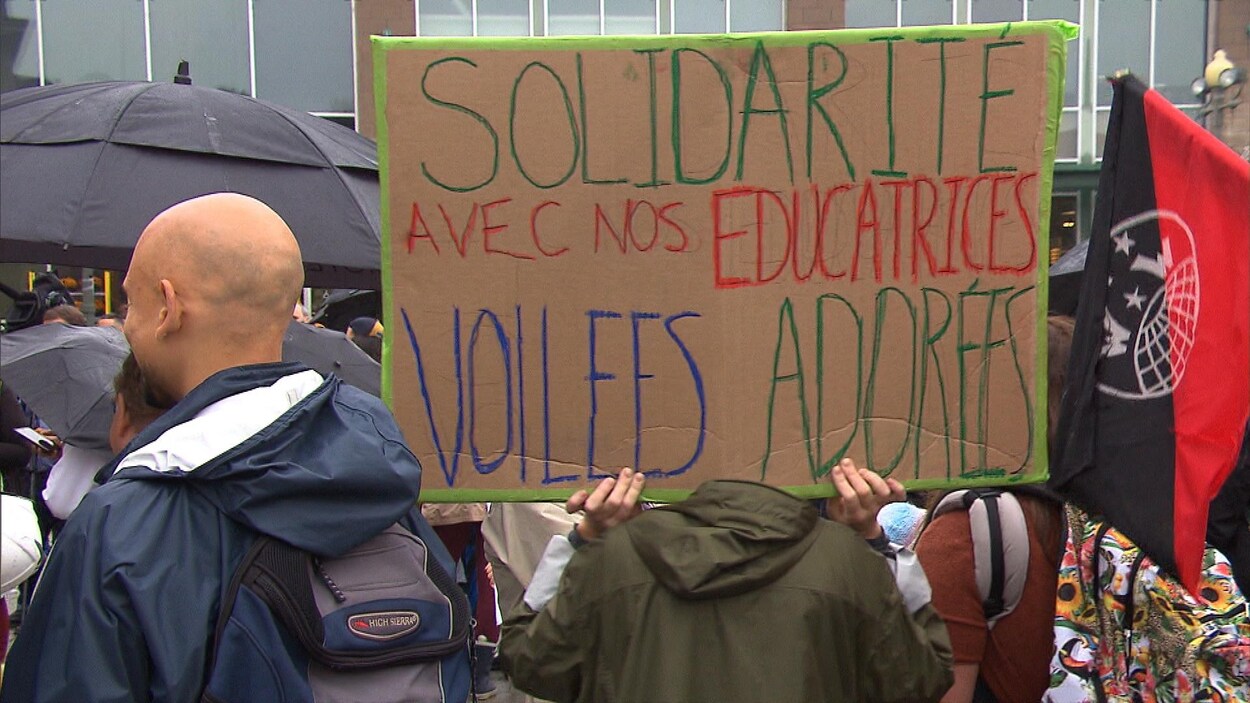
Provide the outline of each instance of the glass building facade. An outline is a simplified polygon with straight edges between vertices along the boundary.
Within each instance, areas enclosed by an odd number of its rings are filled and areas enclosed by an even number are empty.
[[[816,7],[830,18],[825,26],[874,27],[1064,19],[1081,25],[1080,38],[1071,44],[1059,138],[1052,226],[1053,257],[1087,233],[1099,160],[1110,107],[1111,91],[1103,76],[1127,67],[1191,115],[1200,108],[1188,87],[1206,63],[1210,3],[1200,0],[632,0],[404,0],[397,34],[432,36],[526,36],[700,33],[773,31],[796,27],[794,14]],[[180,60],[189,60],[194,82],[275,102],[355,126],[357,113],[356,17],[363,5],[381,0],[0,0],[0,91],[35,85],[106,80],[171,80]]]

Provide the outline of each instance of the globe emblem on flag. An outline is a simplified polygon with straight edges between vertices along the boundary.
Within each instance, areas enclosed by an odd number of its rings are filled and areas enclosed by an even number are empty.
[[[1114,248],[1107,306],[1104,319],[1103,372],[1098,387],[1102,392],[1119,398],[1145,400],[1169,395],[1184,376],[1187,360],[1192,350],[1198,322],[1200,285],[1192,230],[1175,212],[1151,210],[1122,221],[1111,232]],[[1158,251],[1151,247],[1155,227],[1158,232]],[[1131,359],[1131,372],[1125,365]],[[1117,258],[1124,253],[1126,261]]]

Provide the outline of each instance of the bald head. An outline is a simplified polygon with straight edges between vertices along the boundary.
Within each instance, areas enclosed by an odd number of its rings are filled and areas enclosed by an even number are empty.
[[[232,193],[219,193],[184,201],[162,212],[145,228],[135,248],[125,285],[131,307],[126,331],[145,374],[168,381],[179,374],[179,362],[196,368],[195,377],[205,368],[220,366],[211,372],[242,364],[281,360],[281,340],[304,282],[300,248],[287,224],[268,206],[254,198]],[[183,346],[179,351],[168,347],[158,352],[156,344]],[[172,353],[186,360],[165,360]],[[169,369],[154,368],[166,364],[174,365]]]
[[[136,246],[132,266],[159,279],[170,279],[187,294],[200,298],[215,309],[221,323],[234,321],[236,328],[240,323],[254,331],[274,327],[285,329],[293,303],[299,298],[303,282],[302,260],[298,244],[284,221],[269,207],[256,199],[233,193],[219,193],[196,198],[171,207],[156,217],[145,230]]]

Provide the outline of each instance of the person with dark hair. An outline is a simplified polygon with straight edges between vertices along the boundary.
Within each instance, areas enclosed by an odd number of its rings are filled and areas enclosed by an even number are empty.
[[[352,336],[351,341],[374,360],[381,363],[382,351],[382,338],[374,336]]]
[[[371,317],[357,317],[350,322],[346,331],[346,337],[353,340],[358,337],[376,337],[381,338],[384,332],[381,322],[375,318]]]
[[[133,352],[126,357],[120,370],[114,381],[115,397],[115,409],[109,437],[110,447],[114,453],[120,453],[135,436],[162,415],[169,408],[153,406],[147,402],[142,374]]]
[[[66,324],[76,326],[88,326],[85,315],[75,306],[68,304],[63,304],[47,309],[43,316],[43,324],[55,323]]]

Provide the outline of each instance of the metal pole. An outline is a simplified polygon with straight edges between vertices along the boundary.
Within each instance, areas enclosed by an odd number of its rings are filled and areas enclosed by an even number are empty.
[[[82,269],[82,281],[80,287],[82,295],[82,311],[89,323],[94,324],[96,313],[95,299],[94,274],[94,269],[88,268]]]

